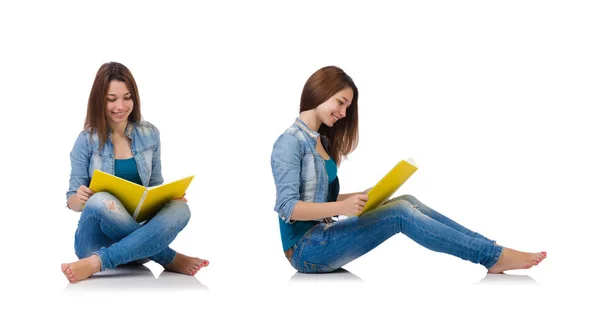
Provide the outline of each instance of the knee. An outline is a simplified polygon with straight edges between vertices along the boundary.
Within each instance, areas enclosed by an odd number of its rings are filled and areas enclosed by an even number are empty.
[[[87,209],[105,209],[106,203],[109,202],[114,201],[116,204],[117,200],[116,197],[107,192],[98,192],[90,196],[90,197],[85,204],[84,210]]]
[[[413,204],[409,201],[402,199],[401,200],[397,200],[393,206],[394,209],[401,212],[409,211],[414,209],[414,208]]]
[[[109,217],[113,219],[125,220],[126,218],[131,216],[129,214],[121,203],[116,197],[111,194],[107,192],[97,192],[90,197],[86,203],[82,214],[82,218],[85,215],[93,215],[99,217]]]
[[[172,227],[180,228],[182,229],[186,226],[189,221],[191,217],[191,212],[187,203],[180,201],[173,201],[169,202],[169,206],[170,204],[169,211],[169,217],[164,219],[168,222],[171,223]]]
[[[391,209],[396,209],[394,210],[402,209],[406,209],[413,206],[412,202],[406,199],[405,200],[405,196],[401,196],[395,198],[389,202],[382,206]]]
[[[390,216],[392,216],[395,221],[400,221],[409,218],[411,218],[416,215],[417,210],[414,205],[410,202],[406,200],[397,200],[389,207],[390,211]]]
[[[413,205],[418,205],[419,203],[419,202],[415,196],[409,194],[405,194],[398,197],[399,201],[400,200],[406,201],[412,204]]]

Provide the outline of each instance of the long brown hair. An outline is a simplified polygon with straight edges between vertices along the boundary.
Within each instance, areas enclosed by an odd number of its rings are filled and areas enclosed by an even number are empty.
[[[358,146],[358,90],[352,79],[340,67],[328,66],[320,69],[311,75],[305,84],[302,92],[300,104],[300,112],[314,109],[319,105],[327,100],[336,93],[347,87],[351,88],[353,92],[353,99],[350,106],[346,109],[346,117],[338,121],[330,128],[322,122],[318,132],[327,138],[330,144],[330,154],[337,164]]]
[[[92,133],[97,132],[100,143],[100,148],[102,148],[108,138],[108,133],[109,125],[106,116],[106,97],[110,82],[114,80],[121,81],[125,83],[131,95],[133,102],[133,108],[128,118],[129,122],[138,122],[141,120],[140,101],[136,82],[129,69],[120,63],[114,62],[109,62],[102,65],[99,69],[95,77],[88,101],[87,113],[84,128]]]

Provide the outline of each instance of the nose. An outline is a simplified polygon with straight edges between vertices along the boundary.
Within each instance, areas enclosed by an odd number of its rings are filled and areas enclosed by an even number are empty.
[[[340,114],[343,118],[344,116],[345,118],[346,114],[347,107],[343,107],[340,112]]]
[[[118,110],[119,109],[123,109],[125,107],[124,100],[125,99],[120,99],[116,101],[117,105]]]

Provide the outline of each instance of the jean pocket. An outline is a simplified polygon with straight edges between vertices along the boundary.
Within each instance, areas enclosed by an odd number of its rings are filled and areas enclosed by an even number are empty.
[[[324,264],[318,264],[307,262],[303,262],[303,268],[301,272],[306,273],[327,273],[332,272],[335,270]]]

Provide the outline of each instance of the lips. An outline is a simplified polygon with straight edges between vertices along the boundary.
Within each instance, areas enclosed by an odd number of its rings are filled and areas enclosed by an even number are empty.
[[[111,112],[112,115],[121,118],[119,117],[124,117],[126,115],[127,111],[122,111],[124,112]]]

